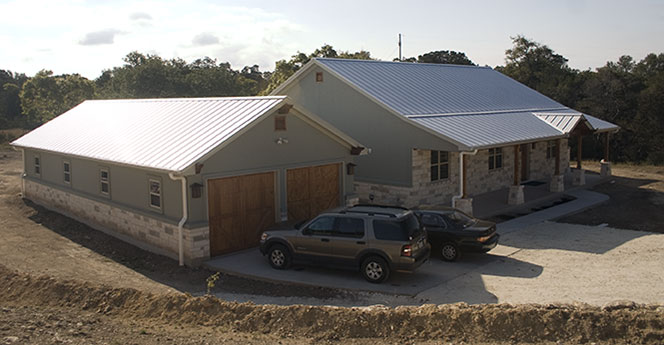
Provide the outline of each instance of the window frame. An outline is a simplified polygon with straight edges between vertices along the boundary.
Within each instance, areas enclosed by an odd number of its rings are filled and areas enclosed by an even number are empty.
[[[103,196],[110,197],[110,192],[111,194],[110,187],[110,169],[107,167],[100,167],[99,170],[100,187],[99,191]],[[106,184],[107,188],[107,192],[104,192],[103,185]],[[104,180],[103,175],[104,171],[106,174],[106,180]]]
[[[430,182],[440,181],[449,179],[449,171],[450,155],[448,151],[430,150]],[[444,166],[445,175],[444,177],[440,176],[442,171]],[[443,152],[445,155],[445,161],[442,160]],[[437,156],[436,161],[434,164],[434,156]],[[436,172],[436,176],[434,179],[434,168]]]
[[[148,180],[148,204],[150,208],[155,210],[162,211],[163,209],[163,185],[161,179],[156,177],[149,177]],[[159,193],[154,193],[152,190],[152,183],[154,182],[158,183],[159,187]],[[154,205],[152,201],[152,196],[155,195],[159,197],[159,204],[158,206]]]
[[[494,171],[503,168],[503,156],[502,147],[498,147],[494,148],[490,148],[486,151],[488,151],[488,170],[490,171]]]
[[[287,124],[286,115],[275,115],[274,120],[274,130],[277,131],[286,131],[287,129]]]
[[[63,160],[63,182],[68,185],[71,185],[72,181],[72,169],[71,162],[68,160]]]
[[[323,215],[316,218],[309,223],[304,230],[304,235],[315,236],[330,236],[334,233],[336,224],[336,217],[329,215]],[[311,226],[324,219],[332,219],[330,230],[322,230],[312,229]]]
[[[33,171],[36,176],[41,176],[41,158],[39,154],[35,154],[33,157]]]

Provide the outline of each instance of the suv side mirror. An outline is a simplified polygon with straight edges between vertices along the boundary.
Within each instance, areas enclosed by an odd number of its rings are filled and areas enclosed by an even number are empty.
[[[305,228],[302,229],[302,234],[305,235],[311,235],[311,231],[310,229],[305,227]]]

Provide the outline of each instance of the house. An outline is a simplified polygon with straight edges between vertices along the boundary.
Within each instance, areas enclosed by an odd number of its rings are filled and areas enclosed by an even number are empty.
[[[362,201],[411,206],[426,204],[446,204],[452,202],[456,206],[472,213],[472,197],[484,193],[509,188],[509,195],[505,196],[510,205],[523,203],[523,181],[546,179],[552,191],[563,191],[563,173],[569,168],[568,138],[605,132],[607,144],[609,133],[619,130],[615,125],[569,108],[488,67],[317,58],[312,60],[271,93],[287,95],[341,130],[372,148],[372,154],[358,158],[355,179],[356,191]],[[577,185],[585,182],[579,159],[574,175]],[[605,168],[608,172],[608,144]]]
[[[352,170],[355,157],[368,152],[359,143],[283,95],[266,97],[117,100],[86,101],[13,142],[13,146],[23,152],[24,168],[22,192],[24,197],[149,250],[179,259],[180,263],[195,264],[209,257],[256,246],[263,229],[280,220],[310,217],[327,208],[355,202]]]

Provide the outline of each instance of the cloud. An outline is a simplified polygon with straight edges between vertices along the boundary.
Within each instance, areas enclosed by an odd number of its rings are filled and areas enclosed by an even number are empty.
[[[130,19],[136,21],[142,20],[146,20],[147,21],[152,20],[152,16],[150,14],[143,12],[135,12],[130,15]]]
[[[102,30],[94,32],[87,33],[83,39],[79,41],[79,44],[85,46],[90,45],[94,45],[113,44],[115,36],[124,32],[114,29],[105,29],[107,30]]]
[[[205,46],[209,45],[218,44],[219,42],[219,38],[213,34],[209,33],[200,33],[193,38],[192,42],[194,46]]]

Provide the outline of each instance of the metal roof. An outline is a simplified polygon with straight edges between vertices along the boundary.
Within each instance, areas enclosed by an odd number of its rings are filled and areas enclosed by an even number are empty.
[[[500,113],[428,116],[409,116],[409,118],[417,123],[438,133],[442,133],[472,149],[476,149],[499,146],[508,143],[516,143],[564,137],[563,133],[535,116],[530,112],[504,112]]]
[[[31,148],[134,166],[167,171],[180,172],[272,110],[285,103],[286,95],[263,97],[211,98],[151,99],[129,100],[96,100],[84,102],[11,143],[19,147]]]
[[[488,67],[466,66],[442,64],[429,64],[360,60],[318,58],[314,60],[402,115],[466,113],[565,108],[561,104],[518,82]]]
[[[584,116],[595,130],[597,132],[617,131],[620,127],[619,126],[609,122],[597,118],[586,114],[582,115]]]
[[[539,117],[563,133],[570,133],[583,118],[581,113],[575,112],[571,113],[534,113]]]

